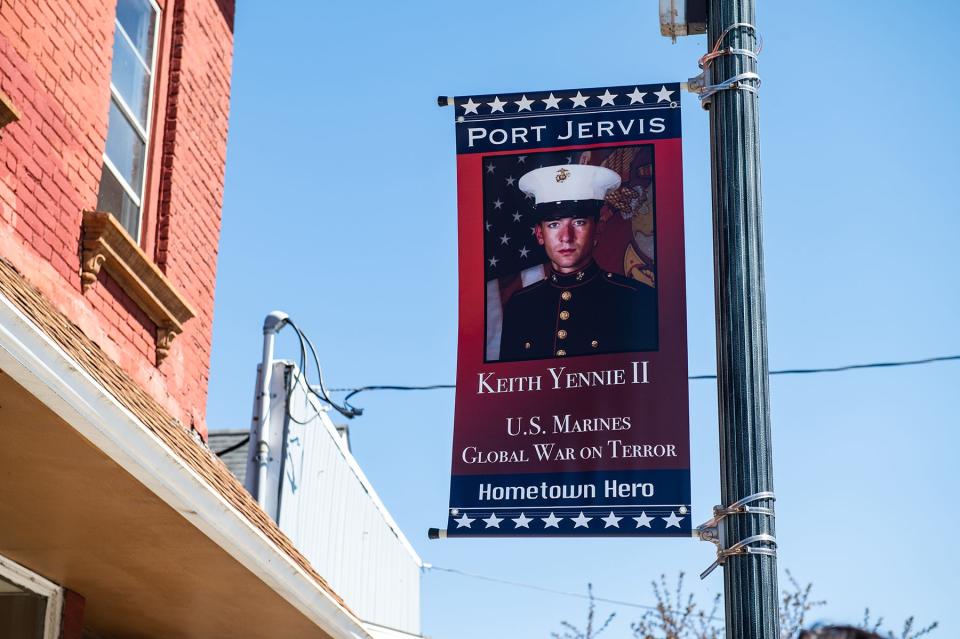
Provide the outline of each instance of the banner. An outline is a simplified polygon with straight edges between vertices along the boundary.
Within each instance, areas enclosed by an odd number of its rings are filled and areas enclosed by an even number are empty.
[[[680,86],[675,84],[455,97],[459,228],[459,344],[448,536],[689,536],[691,532],[680,102]]]

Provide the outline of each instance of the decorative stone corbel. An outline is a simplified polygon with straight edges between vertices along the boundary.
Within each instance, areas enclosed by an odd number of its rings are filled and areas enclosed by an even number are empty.
[[[168,356],[169,349],[175,337],[183,331],[179,328],[172,325],[157,326],[156,339],[156,357],[158,363]]]
[[[160,363],[168,354],[173,338],[182,332],[182,324],[194,317],[196,313],[160,270],[112,215],[106,212],[84,211],[83,216],[83,230],[81,286],[85,293],[97,280],[102,267],[146,314],[156,326],[156,364]]]
[[[84,249],[82,260],[81,283],[84,294],[97,281],[100,270],[106,259],[106,254],[93,250],[88,250]]]

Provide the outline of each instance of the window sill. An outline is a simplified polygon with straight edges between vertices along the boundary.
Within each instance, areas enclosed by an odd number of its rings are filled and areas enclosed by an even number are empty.
[[[156,364],[160,363],[167,355],[174,337],[182,331],[182,325],[196,315],[185,299],[172,285],[160,270],[112,215],[106,212],[84,211],[82,225],[82,261],[81,284],[85,293],[97,280],[102,267],[144,312],[157,327],[156,344]]]

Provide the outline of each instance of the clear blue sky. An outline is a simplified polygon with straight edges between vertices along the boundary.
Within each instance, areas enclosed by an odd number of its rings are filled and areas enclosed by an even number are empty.
[[[212,429],[248,427],[263,315],[276,307],[288,311],[317,343],[330,385],[448,383],[454,379],[456,339],[456,226],[453,113],[433,105],[436,96],[681,81],[695,74],[706,37],[684,38],[675,45],[659,35],[655,1],[491,1],[483,3],[417,2],[238,2],[225,205],[219,265],[208,421]],[[958,264],[960,147],[954,53],[960,4],[934,1],[920,18],[905,2],[844,3],[822,1],[761,3],[757,22],[767,43],[759,61],[770,367],[806,367],[960,353]],[[960,637],[956,595],[958,514],[952,501],[960,490],[960,362],[932,366],[773,379],[771,387],[780,564],[830,603],[816,614],[823,620],[858,621],[865,606],[897,623],[910,614],[942,624],[935,637]],[[651,579],[683,570],[704,601],[723,586],[719,572],[700,585],[694,576],[712,561],[712,546],[691,540],[459,540],[428,542],[425,529],[445,521],[451,448],[453,392],[362,394],[366,414],[351,424],[355,455],[425,562],[582,593],[590,581],[600,596],[651,604]],[[582,601],[433,572],[422,578],[424,632],[438,639],[548,636],[561,619],[582,621]],[[713,285],[707,118],[692,94],[683,96],[689,364],[691,374],[715,371]],[[695,380],[690,405],[695,520],[704,521],[719,496],[715,385]],[[627,637],[638,610],[601,606],[619,613],[609,636]],[[293,338],[283,334],[278,354],[295,357]]]

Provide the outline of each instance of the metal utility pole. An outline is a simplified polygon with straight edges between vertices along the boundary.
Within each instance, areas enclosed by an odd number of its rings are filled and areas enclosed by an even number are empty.
[[[754,0],[707,0],[708,49],[719,54],[706,61],[705,79],[708,89],[719,89],[709,95],[711,145],[719,415],[721,460],[721,494],[726,508],[720,511],[721,560],[723,564],[727,639],[779,639],[778,598],[773,512],[772,449],[770,424],[762,232],[756,53],[758,47]]]

